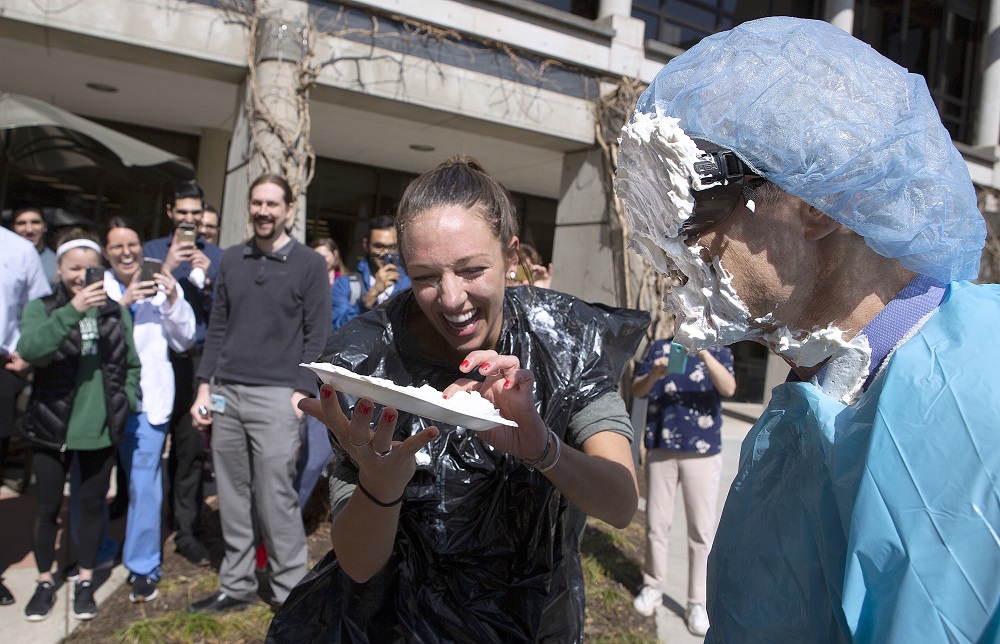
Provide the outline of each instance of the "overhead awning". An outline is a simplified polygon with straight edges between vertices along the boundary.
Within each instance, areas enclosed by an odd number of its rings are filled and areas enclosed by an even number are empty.
[[[124,166],[155,166],[163,164],[180,164],[190,173],[194,171],[190,161],[99,124],[37,99],[7,92],[0,92],[0,130],[9,130],[21,128],[39,128],[38,133],[27,142],[33,149],[46,150],[45,141],[55,144],[60,137],[56,130],[66,130],[89,137],[112,152]],[[15,161],[21,154],[11,150],[10,158]]]
[[[193,165],[189,160],[35,98],[0,91],[0,210],[10,214],[10,209],[24,205],[62,207],[97,223],[114,213],[139,214],[163,211],[155,203],[170,185],[194,177]]]

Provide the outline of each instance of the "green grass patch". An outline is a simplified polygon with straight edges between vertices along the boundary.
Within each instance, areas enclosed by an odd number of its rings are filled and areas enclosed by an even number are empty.
[[[229,642],[253,640],[263,641],[274,614],[268,607],[257,605],[241,611],[226,613],[191,613],[184,611],[175,611],[154,619],[143,619],[132,623],[114,634],[110,640],[122,644],[158,644],[162,642],[180,642],[189,643],[210,641]]]

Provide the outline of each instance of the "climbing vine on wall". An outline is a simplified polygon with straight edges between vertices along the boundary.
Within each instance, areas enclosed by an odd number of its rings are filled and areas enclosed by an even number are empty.
[[[650,312],[652,320],[647,332],[645,345],[658,338],[669,337],[673,332],[674,317],[666,312],[663,305],[667,284],[665,277],[656,272],[648,263],[642,261],[628,249],[628,242],[631,232],[621,204],[612,188],[617,166],[619,146],[618,141],[622,128],[630,117],[640,95],[646,86],[636,79],[622,78],[616,80],[612,90],[606,93],[595,102],[595,117],[596,139],[603,152],[605,189],[609,222],[613,237],[616,278],[623,300],[621,304]]]

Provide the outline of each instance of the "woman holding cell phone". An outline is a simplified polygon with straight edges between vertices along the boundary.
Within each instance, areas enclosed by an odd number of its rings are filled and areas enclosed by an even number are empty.
[[[121,461],[128,478],[128,511],[122,561],[131,574],[128,580],[133,589],[128,598],[134,603],[155,599],[161,572],[160,524],[162,499],[161,458],[174,401],[175,384],[168,351],[184,352],[194,344],[196,325],[194,311],[184,297],[180,286],[161,261],[142,257],[141,239],[134,225],[117,216],[109,222],[105,238],[104,253],[112,269],[104,276],[104,287],[110,298],[129,309],[133,317],[135,346],[142,363],[141,377],[142,409],[129,415],[119,450]]]
[[[36,501],[34,527],[34,554],[38,568],[38,585],[23,614],[30,622],[48,618],[56,599],[52,572],[58,516],[67,472],[74,461],[78,462],[81,476],[77,492],[81,507],[78,527],[80,569],[73,596],[73,615],[78,619],[93,619],[97,611],[92,582],[93,571],[105,525],[104,498],[115,462],[114,447],[121,440],[129,413],[139,407],[140,362],[133,343],[131,315],[106,296],[102,280],[87,284],[87,270],[101,267],[101,248],[90,232],[76,228],[62,235],[56,252],[58,281],[53,294],[28,303],[23,312],[21,337],[18,343],[18,353],[35,368],[32,392],[21,429],[33,449],[32,462],[36,478]]]

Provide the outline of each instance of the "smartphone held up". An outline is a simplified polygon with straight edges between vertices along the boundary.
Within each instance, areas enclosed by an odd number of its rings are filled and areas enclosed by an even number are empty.
[[[149,258],[144,257],[141,264],[140,274],[139,278],[140,282],[150,282],[154,281],[154,275],[162,271],[163,262],[157,259]]]
[[[85,274],[84,281],[86,286],[89,286],[95,283],[103,282],[105,269],[101,266],[87,266],[85,269]]]
[[[195,243],[197,238],[197,231],[194,225],[188,224],[182,224],[178,226],[177,241],[180,243]]]

